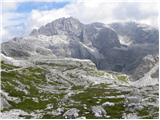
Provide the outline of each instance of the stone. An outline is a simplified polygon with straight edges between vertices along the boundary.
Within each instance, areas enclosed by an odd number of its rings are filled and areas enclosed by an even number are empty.
[[[106,111],[102,108],[104,107],[98,106],[92,106],[91,109],[92,113],[97,117],[102,117],[106,115]]]
[[[110,102],[106,102],[101,105],[103,106],[114,106],[116,104],[111,102]]]
[[[63,114],[64,117],[68,119],[71,119],[76,118],[80,115],[78,114],[79,110],[75,108],[72,108],[70,109]]]

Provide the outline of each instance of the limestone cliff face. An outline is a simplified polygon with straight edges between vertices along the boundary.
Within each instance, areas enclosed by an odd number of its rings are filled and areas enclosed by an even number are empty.
[[[152,27],[148,25],[143,24],[139,24],[135,22],[128,22],[124,23],[115,23],[108,25],[116,31],[119,36],[125,36],[131,40],[129,41],[133,44],[143,44],[147,43],[154,44],[158,44],[159,40],[159,32],[157,28]]]
[[[0,114],[1,118],[32,118],[45,119],[83,118],[94,119],[99,118],[104,119],[131,119],[135,118],[143,119],[152,118],[157,119],[159,114],[158,106],[157,105],[159,101],[158,86],[159,82],[158,77],[159,76],[158,69],[158,37],[157,30],[149,26],[132,23],[120,23],[108,25],[101,23],[84,24],[72,17],[70,18],[61,18],[54,21],[33,31],[30,35],[22,38],[17,38],[1,44],[1,92],[0,90],[2,111]],[[106,71],[97,70],[99,69],[105,70]]]
[[[123,72],[130,75],[135,75],[136,67],[140,65],[142,61],[143,63],[143,58],[148,55],[154,55],[158,54],[158,30],[150,26],[145,25],[132,22],[124,23],[115,23],[108,25],[101,23],[83,24],[78,20],[74,18],[70,17],[71,18],[61,18],[54,21],[43,26],[36,30],[33,30],[28,37],[20,38],[16,38],[8,42],[2,43],[2,53],[7,56],[14,57],[18,57],[27,59],[31,57],[49,56],[53,56],[56,58],[62,58],[66,57],[71,58],[85,59],[89,59],[95,63],[98,69],[115,71],[119,72]]]

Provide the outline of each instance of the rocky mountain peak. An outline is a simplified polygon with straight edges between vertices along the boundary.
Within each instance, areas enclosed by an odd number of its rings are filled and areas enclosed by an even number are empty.
[[[76,36],[80,35],[81,30],[82,30],[83,25],[84,24],[80,23],[80,21],[72,17],[66,18],[62,17],[64,18],[60,18],[55,20],[50,23],[46,24],[46,25],[39,28],[38,30],[34,29],[31,33],[30,35],[36,35],[43,34],[41,35],[51,36],[60,34],[69,35],[76,35]]]
[[[107,25],[97,22],[89,24],[83,24],[78,20],[72,17],[67,18],[60,18],[39,28],[38,30],[33,30],[30,36],[24,38],[20,38],[16,40],[12,40],[8,42],[2,44],[2,53],[8,56],[13,57],[24,57],[45,56],[66,57],[82,59],[89,59],[93,61],[96,65],[98,69],[117,71],[119,72],[123,71],[128,74],[132,74],[136,69],[136,67],[140,65],[143,58],[144,57],[149,54],[158,54],[158,47],[156,43],[158,42],[158,30],[146,25],[133,22],[119,23],[115,23]],[[129,45],[122,44],[122,42]]]
[[[25,37],[17,38],[1,44],[1,76],[2,80],[0,104],[2,107],[1,118],[10,118],[59,119],[65,118],[70,119],[75,118],[79,119],[83,118],[92,119],[98,118],[105,119],[131,119],[135,118],[140,119],[144,119],[152,118],[157,119],[159,116],[158,100],[159,95],[158,91],[159,77],[159,69],[158,44],[155,44],[158,40],[157,30],[153,29],[149,26],[133,23],[119,23],[106,26],[104,23],[99,23],[83,24],[76,19],[71,17],[69,18],[61,18],[56,20],[41,27],[37,30],[32,31],[31,35]],[[124,43],[130,43],[126,46],[121,43],[119,36]]]
[[[140,44],[149,43],[149,44],[151,43],[156,44],[158,43],[159,33],[158,29],[155,28],[151,26],[145,24],[141,24],[136,22],[125,22],[123,23],[114,23],[110,24],[110,27],[114,29],[117,33],[119,37],[121,37],[126,38],[122,41],[127,41],[133,44]]]

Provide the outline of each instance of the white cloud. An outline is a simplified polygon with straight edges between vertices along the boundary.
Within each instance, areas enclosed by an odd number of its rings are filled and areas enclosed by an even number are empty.
[[[31,13],[31,15],[30,15],[28,20],[30,25],[31,25],[31,28],[37,28],[48,23],[49,22],[50,22],[58,18],[63,17],[69,17],[69,16],[66,12],[66,11],[62,9],[58,9],[58,10],[41,11],[37,10],[33,10]]]
[[[14,37],[23,35],[24,33],[24,29],[23,29],[25,21],[26,23],[25,17],[26,19],[26,15],[22,13],[10,12],[5,12],[0,14],[1,18],[0,25],[1,30],[3,30],[3,31],[0,36],[0,42],[10,39]],[[3,36],[2,34],[3,32]]]
[[[111,15],[112,17],[112,10],[119,4],[117,3],[109,3],[109,4],[105,2],[93,2],[89,1],[85,2],[81,2],[81,0],[79,1],[74,1],[71,3],[67,5],[64,8],[49,10],[42,11],[38,10],[32,10],[32,11],[28,19],[28,23],[30,27],[29,26],[28,31],[30,31],[34,28],[39,28],[39,27],[48,23],[56,19],[63,17],[67,17],[71,16],[76,18],[80,20],[80,21],[84,23],[99,22],[107,23],[113,21]]]
[[[2,37],[6,35],[7,35],[7,31],[1,27],[0,29],[1,33],[0,31],[0,37]]]
[[[58,18],[63,17],[67,17],[71,16],[76,18],[80,20],[81,22],[85,23],[98,22],[102,22],[107,24],[113,22],[118,22],[118,21],[122,22],[126,21],[131,20],[156,26],[158,25],[158,19],[157,21],[158,13],[158,7],[157,3],[152,0],[148,0],[148,2],[144,1],[138,2],[140,1],[133,2],[133,0],[127,0],[129,1],[124,3],[124,0],[117,0],[120,2],[115,2],[115,0],[110,1],[102,0],[71,0],[73,2],[71,2],[62,8],[49,10],[39,10],[33,9],[32,12],[25,14],[15,13],[14,10],[16,9],[20,2],[32,2],[34,1],[32,0],[16,0],[16,2],[14,3],[9,3],[7,6],[6,12],[3,13],[3,21],[5,21],[3,25],[3,29],[9,32],[10,31],[8,27],[16,25],[23,23],[23,26],[19,27],[17,26],[17,30],[19,30],[18,32],[22,30],[23,30],[22,34],[15,33],[8,35],[8,36],[25,35],[30,33],[33,28],[39,28],[39,27],[48,23]],[[60,2],[69,1],[69,0],[36,0],[33,2]],[[12,1],[14,0],[9,0]]]
[[[8,3],[12,2],[16,3],[29,2],[60,2],[71,1],[69,0],[3,0],[0,2],[4,3]]]
[[[96,1],[94,0],[89,0],[84,2],[84,0],[77,0],[79,1],[74,1],[68,5],[67,5],[63,8],[59,9],[55,9],[48,11],[38,11],[33,10],[31,14],[32,20],[36,22],[33,22],[33,25],[35,28],[45,24],[54,20],[61,17],[72,16],[79,19],[81,21],[85,23],[98,22],[108,23],[120,21],[126,21],[131,20],[145,22],[146,19],[146,23],[151,25],[155,25],[156,17],[158,17],[158,9],[157,11],[158,6],[154,3],[141,3],[143,2],[137,3],[133,2],[125,3],[119,2],[121,3],[115,2],[117,3],[113,2],[110,3],[105,0]],[[154,23],[154,24],[152,23],[153,21]]]

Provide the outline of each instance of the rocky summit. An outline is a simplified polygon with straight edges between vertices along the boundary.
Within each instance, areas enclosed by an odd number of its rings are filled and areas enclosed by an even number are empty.
[[[58,58],[68,57],[71,58],[85,59],[89,59],[96,64],[97,68],[103,70],[109,70],[118,72],[122,72],[129,75],[132,75],[138,66],[144,63],[140,62],[148,55],[158,56],[158,37],[159,39],[158,29],[150,26],[133,22],[119,23],[115,23],[107,25],[100,23],[83,24],[78,20],[72,17],[67,18],[60,18],[39,28],[40,29],[35,29],[31,32],[29,36],[17,38],[1,44],[2,53],[7,56],[12,57],[24,58],[40,56],[54,56]]]
[[[37,29],[34,29],[28,36],[24,37],[15,38],[6,42],[1,43],[1,112],[0,114],[1,118],[18,118],[53,119],[98,119],[96,118],[107,119],[158,119],[159,115],[159,72],[158,39],[159,35],[157,29],[150,26],[133,22],[108,24],[98,23],[84,24],[72,17],[67,18],[60,18]]]

